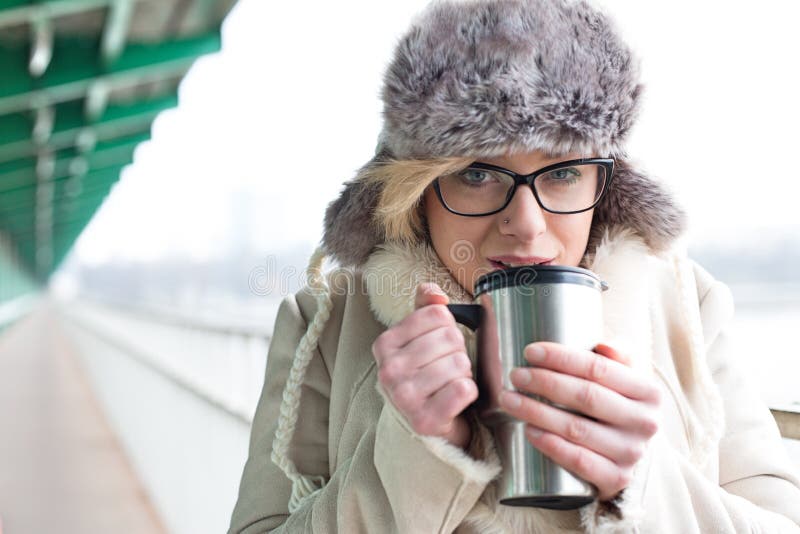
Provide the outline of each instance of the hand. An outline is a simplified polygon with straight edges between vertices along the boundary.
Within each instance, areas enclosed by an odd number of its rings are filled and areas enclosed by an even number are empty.
[[[611,500],[630,483],[634,466],[644,453],[647,442],[658,430],[658,415],[660,404],[660,391],[652,379],[636,372],[629,367],[630,360],[608,345],[598,344],[593,351],[571,349],[559,343],[540,342],[527,345],[524,358],[533,366],[514,369],[511,373],[511,382],[522,392],[532,393],[596,419],[592,420],[543,403],[518,393],[507,391],[501,394],[500,403],[509,414],[527,423],[526,434],[532,445],[561,466],[597,487],[599,501]]]
[[[466,448],[471,438],[469,426],[464,417],[459,414],[478,397],[478,388],[472,377],[471,363],[466,352],[464,338],[447,306],[449,298],[435,283],[418,285],[415,300],[415,310],[399,323],[380,334],[371,347],[378,366],[378,380],[395,408],[405,417],[414,431],[422,435],[442,436],[457,447]]]

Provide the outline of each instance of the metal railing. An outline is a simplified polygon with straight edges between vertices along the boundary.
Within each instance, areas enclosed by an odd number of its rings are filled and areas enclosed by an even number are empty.
[[[65,332],[75,345],[75,351],[94,394],[144,488],[169,530],[177,533],[224,532],[229,522],[248,449],[251,422],[263,384],[269,336],[260,325],[238,320],[219,309],[216,317],[195,318],[169,310],[153,311],[81,299],[57,303]],[[268,318],[259,315],[265,324],[273,325]]]
[[[180,387],[249,424],[252,419],[262,387],[273,318],[265,319],[264,325],[226,324],[222,321],[198,317],[192,317],[162,309],[126,306],[83,299],[82,301],[69,303],[63,311],[74,323],[122,351],[132,358]]]

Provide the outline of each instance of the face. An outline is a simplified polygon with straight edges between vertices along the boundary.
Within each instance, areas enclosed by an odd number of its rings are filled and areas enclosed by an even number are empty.
[[[474,284],[481,275],[508,266],[545,262],[553,265],[577,266],[583,257],[588,240],[594,209],[575,214],[556,214],[545,211],[539,206],[530,187],[518,187],[509,205],[497,214],[478,217],[468,217],[454,214],[444,209],[432,185],[426,189],[424,197],[424,210],[428,223],[433,246],[439,257],[458,282],[471,294]],[[502,167],[520,174],[529,174],[546,166],[562,161],[581,158],[582,154],[569,154],[553,159],[538,151],[528,153],[481,159],[478,161]]]

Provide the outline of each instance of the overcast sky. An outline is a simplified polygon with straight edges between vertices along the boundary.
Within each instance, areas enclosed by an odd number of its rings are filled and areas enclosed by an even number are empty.
[[[152,141],[141,145],[102,209],[79,240],[76,250],[79,262],[96,263],[114,259],[156,259],[168,253],[190,254],[200,260],[223,253],[235,218],[228,199],[247,197],[257,210],[246,238],[253,247],[269,252],[297,242],[316,243],[320,238],[323,210],[347,179],[371,157],[380,125],[379,93],[382,73],[396,41],[414,13],[427,3],[423,0],[280,2],[241,0],[223,25],[223,52],[199,60],[181,85],[179,108],[164,113],[154,122]],[[642,115],[629,143],[629,151],[642,168],[669,185],[691,216],[690,238],[759,242],[775,228],[798,230],[799,178],[795,159],[800,110],[796,51],[800,50],[800,1],[766,0],[757,3],[719,0],[654,2],[607,0],[602,1],[641,58],[646,89]]]

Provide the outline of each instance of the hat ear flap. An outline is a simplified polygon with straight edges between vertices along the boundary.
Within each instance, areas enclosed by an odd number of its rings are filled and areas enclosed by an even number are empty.
[[[686,230],[686,215],[663,185],[633,168],[629,162],[623,159],[617,159],[615,166],[614,176],[608,191],[595,209],[593,224],[595,230],[617,226],[628,227],[638,234],[653,253],[658,253],[667,249],[672,241],[681,235]]]
[[[374,216],[383,188],[383,184],[374,182],[366,183],[357,176],[354,180],[347,182],[339,197],[329,204],[325,214],[323,244],[327,254],[335,259],[343,266],[358,266],[363,264],[377,245],[384,241],[384,232],[375,220]]]

